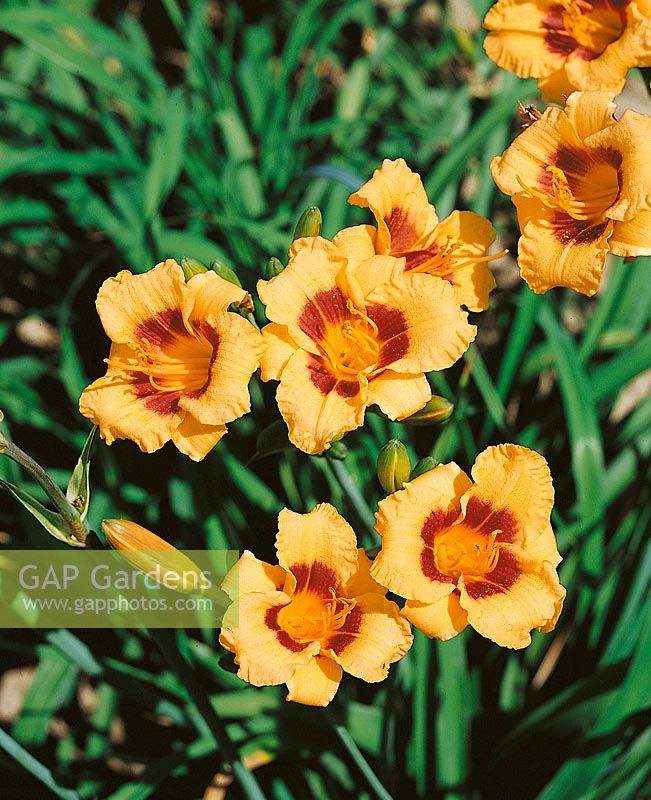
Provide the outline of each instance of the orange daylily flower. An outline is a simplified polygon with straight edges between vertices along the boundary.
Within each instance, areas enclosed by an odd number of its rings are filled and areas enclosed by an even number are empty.
[[[145,452],[153,452],[171,440],[182,453],[197,461],[203,459],[226,432],[226,425],[251,410],[247,384],[258,365],[263,346],[261,334],[242,317],[227,310],[230,303],[241,303],[247,296],[246,292],[210,271],[194,276],[186,283],[181,267],[173,260],[167,260],[146,273],[135,275],[126,270],[105,281],[99,291],[96,306],[105,331],[112,341],[106,374],[85,389],[80,398],[80,412],[99,426],[101,436],[110,444],[117,438],[131,439]]]
[[[404,489],[380,501],[376,527],[382,537],[382,548],[371,569],[372,576],[389,590],[408,599],[401,613],[428,636],[448,640],[470,625],[482,635],[507,648],[523,648],[531,642],[530,630],[552,631],[559,616],[565,594],[555,569],[560,560],[549,518],[554,501],[552,482],[546,461],[541,455],[521,446],[507,444],[487,448],[476,460],[472,470],[473,483],[455,463],[440,465],[409,482]]]
[[[222,588],[234,601],[226,612],[219,642],[234,654],[240,678],[257,686],[288,684],[288,700],[315,706],[327,706],[334,696],[344,671],[368,682],[377,682],[386,678],[390,664],[400,659],[410,648],[413,639],[408,622],[401,617],[398,606],[385,598],[386,591],[369,576],[370,561],[357,546],[354,531],[330,504],[319,504],[309,514],[300,514],[284,509],[279,516],[279,530],[276,542],[279,566],[273,566],[257,559],[247,550],[223,581]]]
[[[504,253],[487,255],[488,249],[495,239],[494,229],[487,219],[468,211],[455,211],[443,221],[439,222],[435,209],[429,202],[420,176],[411,170],[403,159],[385,160],[380,169],[375,171],[373,177],[348,199],[351,204],[369,208],[376,219],[377,230],[369,226],[353,228],[341,233],[340,238],[347,235],[346,244],[351,248],[353,232],[358,236],[364,231],[369,238],[377,254],[405,258],[406,270],[416,273],[427,273],[445,279],[455,287],[460,302],[473,312],[487,309],[489,295],[495,286],[495,281],[487,265],[488,261],[501,257]]]
[[[467,313],[460,308],[452,287],[444,280],[404,272],[404,259],[372,255],[365,259],[343,257],[337,245],[318,236],[298,240],[286,269],[271,280],[258,282],[258,290],[271,323],[262,330],[267,346],[261,362],[262,380],[279,380],[277,403],[288,427],[290,440],[306,453],[318,453],[329,447],[332,440],[362,425],[366,407],[376,403],[392,419],[403,419],[423,407],[432,395],[424,372],[448,368],[463,354],[477,332],[467,321]]]
[[[520,134],[502,156],[492,159],[491,172],[498,187],[510,196],[516,207],[521,234],[518,261],[522,277],[535,292],[543,293],[555,286],[566,286],[589,296],[597,291],[608,252],[627,257],[651,255],[651,117],[628,110],[618,121],[613,118],[614,107],[611,93],[578,92],[569,96],[565,110],[549,107],[541,117]]]
[[[483,26],[490,31],[484,43],[485,52],[500,66],[523,78],[536,77],[544,99],[558,102],[575,90],[607,91],[617,95],[623,87],[629,68],[651,66],[651,1],[646,0],[499,0],[486,15]]]

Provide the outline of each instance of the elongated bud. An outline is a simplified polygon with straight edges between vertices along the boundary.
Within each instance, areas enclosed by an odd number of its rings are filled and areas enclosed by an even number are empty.
[[[269,280],[280,274],[285,268],[281,261],[272,255],[263,269],[263,275],[264,279]]]
[[[112,548],[120,552],[123,558],[134,567],[167,588],[187,593],[208,588],[209,582],[199,567],[187,556],[172,545],[140,525],[131,521],[122,519],[109,519],[102,522],[102,529],[107,541]]]
[[[402,423],[417,426],[426,426],[441,423],[449,419],[454,409],[454,405],[450,401],[443,397],[434,395],[430,400],[422,409],[405,419],[401,420]]]
[[[217,259],[210,262],[210,268],[223,279],[241,288],[241,283],[237,275],[232,268],[223,262]]]
[[[413,469],[410,476],[410,481],[424,474],[432,469],[437,466],[438,463],[433,457],[429,456],[420,460]]]
[[[399,440],[391,439],[381,449],[378,455],[377,466],[377,476],[384,490],[389,494],[402,489],[404,485],[410,478],[411,468],[410,460],[406,447]]]
[[[180,263],[181,267],[183,271],[186,282],[196,275],[207,272],[207,267],[197,260],[189,257],[182,257]]]
[[[322,214],[319,208],[315,206],[310,206],[303,212],[296,225],[293,236],[293,240],[306,237],[314,237],[319,236],[322,228]]]

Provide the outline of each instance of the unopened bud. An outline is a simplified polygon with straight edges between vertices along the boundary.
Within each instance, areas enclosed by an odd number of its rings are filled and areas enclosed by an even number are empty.
[[[281,261],[272,255],[263,269],[263,276],[265,280],[270,280],[280,274],[285,268]]]
[[[332,459],[337,460],[345,460],[348,454],[348,451],[346,446],[343,442],[339,441],[332,441],[330,444],[330,448],[326,452],[327,456]]]
[[[120,552],[121,556],[136,569],[153,578],[164,587],[187,593],[208,588],[209,581],[198,566],[187,556],[172,545],[140,525],[131,521],[122,519],[110,519],[102,521],[102,530],[107,541],[112,548]]]
[[[189,257],[182,257],[180,263],[181,267],[183,271],[186,282],[196,275],[207,272],[207,267],[197,260]]]
[[[391,439],[381,449],[378,455],[377,466],[377,476],[384,490],[389,494],[402,489],[404,485],[410,478],[411,468],[410,460],[406,447],[399,440]]]
[[[217,259],[210,262],[210,268],[223,279],[241,288],[241,283],[237,275],[232,268],[223,262]]]
[[[319,236],[322,228],[322,215],[320,209],[315,206],[310,206],[303,212],[296,225],[293,236],[293,240],[306,237],[314,237]]]
[[[407,424],[418,426],[426,426],[444,422],[450,417],[454,409],[454,405],[444,397],[433,395],[429,402],[421,409],[412,415],[400,421]]]
[[[413,469],[410,476],[411,481],[436,467],[438,463],[433,457],[429,456],[420,460]]]

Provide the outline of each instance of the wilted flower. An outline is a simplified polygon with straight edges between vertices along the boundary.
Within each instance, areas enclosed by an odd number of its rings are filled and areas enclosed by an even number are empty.
[[[651,5],[648,0],[559,0],[500,0],[489,10],[483,24],[490,32],[483,43],[487,54],[500,66],[524,78],[535,77],[545,99],[559,102],[574,90],[608,91],[617,94],[622,90],[629,68],[651,66]]]
[[[330,504],[321,504],[308,514],[300,514],[284,509],[279,516],[279,531],[276,541],[279,567],[258,560],[247,550],[225,579],[222,588],[235,602],[226,612],[219,642],[233,653],[242,679],[257,686],[287,684],[289,691],[288,700],[315,706],[327,706],[336,693],[343,670],[370,683],[386,679],[390,664],[400,659],[411,647],[412,637],[408,623],[401,617],[398,606],[384,598],[386,591],[369,576],[369,561],[362,549],[357,550],[355,533]]]
[[[613,118],[614,106],[611,93],[579,92],[569,96],[565,110],[549,107],[541,117],[520,134],[502,156],[492,159],[491,172],[499,188],[510,196],[516,207],[521,232],[518,261],[522,277],[535,292],[543,293],[555,286],[566,286],[587,295],[593,295],[597,290],[608,252],[629,257],[651,254],[651,117],[627,110],[619,121]]]
[[[287,268],[272,280],[258,282],[258,290],[271,323],[262,330],[268,346],[261,363],[263,380],[280,380],[277,396],[278,406],[288,426],[290,440],[303,451],[316,454],[327,448],[332,440],[362,425],[366,407],[375,403],[392,419],[401,419],[420,409],[432,396],[425,372],[449,367],[462,355],[477,332],[460,308],[453,289],[445,280],[404,272],[404,260],[386,256],[345,259],[336,243],[316,237],[297,240]]]
[[[547,463],[541,455],[523,447],[509,444],[490,447],[479,455],[472,470],[473,483],[455,463],[440,465],[408,483],[404,489],[380,501],[376,527],[382,537],[382,548],[371,569],[374,579],[408,600],[402,614],[427,635],[445,640],[453,637],[469,625],[484,636],[505,647],[522,648],[531,643],[530,630],[552,631],[557,621],[565,595],[555,569],[560,560],[549,519],[553,503],[553,487]]]
[[[83,391],[79,411],[99,426],[101,436],[110,444],[117,438],[132,439],[144,452],[153,452],[170,440],[185,454],[200,461],[226,432],[226,425],[251,410],[247,383],[258,365],[263,346],[261,334],[241,316],[227,311],[229,304],[243,302],[248,293],[210,271],[195,275],[186,283],[182,269],[174,260],[167,260],[146,273],[137,275],[124,271],[104,282],[98,294],[97,307],[104,329],[112,342],[106,375]]]
[[[380,169],[375,170],[373,177],[348,199],[351,204],[369,208],[377,221],[377,230],[369,226],[359,226],[342,231],[335,239],[344,255],[352,259],[355,247],[364,247],[364,238],[370,238],[372,253],[405,258],[405,270],[416,273],[427,273],[444,279],[454,286],[459,302],[474,312],[487,309],[489,295],[496,283],[486,263],[504,254],[487,255],[487,250],[496,238],[490,221],[472,212],[455,211],[443,221],[439,222],[434,206],[430,204],[420,176],[409,168],[403,159],[385,160]],[[361,237],[361,241],[355,244],[354,240]]]

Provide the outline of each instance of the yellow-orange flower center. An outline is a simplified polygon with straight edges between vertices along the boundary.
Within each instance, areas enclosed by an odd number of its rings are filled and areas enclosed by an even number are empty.
[[[330,362],[334,372],[345,378],[356,377],[361,374],[371,374],[379,362],[380,346],[377,340],[378,334],[378,328],[373,320],[354,306],[352,300],[348,299],[347,306],[350,316],[342,322],[330,326],[321,344],[322,349]]]
[[[602,53],[608,45],[620,38],[625,26],[625,17],[616,9],[606,3],[596,7],[579,0],[560,0],[564,10],[562,16],[565,31],[581,46],[594,53]]]
[[[619,194],[619,175],[616,166],[610,161],[607,153],[599,153],[592,155],[585,153],[582,161],[578,161],[574,168],[563,168],[557,165],[548,165],[545,169],[546,178],[540,184],[545,188],[535,188],[528,185],[518,176],[518,182],[528,194],[539,199],[547,206],[563,211],[575,220],[596,222],[605,218],[606,211],[612,206]]]
[[[462,575],[483,576],[492,572],[497,565],[501,546],[495,540],[502,531],[496,530],[487,536],[459,525],[451,528],[443,534],[437,537],[434,555],[436,567],[440,573],[457,579]]]
[[[328,599],[307,591],[297,593],[289,604],[281,609],[278,615],[278,622],[281,627],[294,640],[301,643],[317,641],[342,627],[356,603],[355,599],[337,597],[334,589],[330,588],[330,598]]]
[[[208,380],[210,367],[214,352],[214,345],[201,333],[188,325],[180,332],[169,328],[164,337],[160,338],[160,343],[155,345],[144,335],[127,343],[130,350],[128,356],[112,357],[105,360],[109,366],[118,370],[146,375],[152,388],[159,392],[179,392],[183,394],[199,390],[204,387]]]

